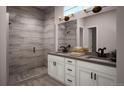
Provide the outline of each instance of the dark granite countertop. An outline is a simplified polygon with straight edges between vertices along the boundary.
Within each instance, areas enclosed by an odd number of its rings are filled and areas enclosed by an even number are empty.
[[[100,59],[96,58],[98,59],[94,58],[87,58],[93,55],[86,55],[78,57],[72,56],[68,53],[64,53],[52,52],[47,53],[49,54],[59,56],[73,59],[77,60],[84,61],[97,64],[108,66],[112,67],[116,67],[116,62],[112,62],[111,60],[105,59]]]

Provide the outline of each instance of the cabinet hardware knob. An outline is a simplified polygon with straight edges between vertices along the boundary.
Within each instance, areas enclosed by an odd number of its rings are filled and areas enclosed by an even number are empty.
[[[53,65],[56,66],[56,62],[53,62]]]
[[[68,71],[73,71],[70,69],[68,69]]]
[[[72,80],[68,79],[66,79],[70,82],[72,82]]]
[[[93,72],[91,72],[91,79],[93,79]]]
[[[96,80],[96,72],[94,75],[94,80]]]

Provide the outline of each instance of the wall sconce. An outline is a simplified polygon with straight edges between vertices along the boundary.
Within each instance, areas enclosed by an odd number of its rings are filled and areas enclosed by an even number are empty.
[[[74,17],[74,14],[73,13],[67,16],[62,17],[64,18],[60,17],[59,16],[59,21],[69,21],[71,17]]]

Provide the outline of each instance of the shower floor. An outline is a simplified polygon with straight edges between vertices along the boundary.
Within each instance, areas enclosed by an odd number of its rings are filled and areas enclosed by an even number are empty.
[[[25,72],[20,73],[16,74],[14,74],[10,75],[9,82],[9,84],[7,85],[12,86],[63,86],[63,84],[57,81],[50,77],[47,73],[47,68],[45,67],[38,67],[31,69]]]

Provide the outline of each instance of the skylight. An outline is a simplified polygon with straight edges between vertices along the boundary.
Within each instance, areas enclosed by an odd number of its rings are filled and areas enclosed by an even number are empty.
[[[73,13],[75,13],[81,11],[90,7],[91,6],[64,6],[64,16],[69,15]]]

